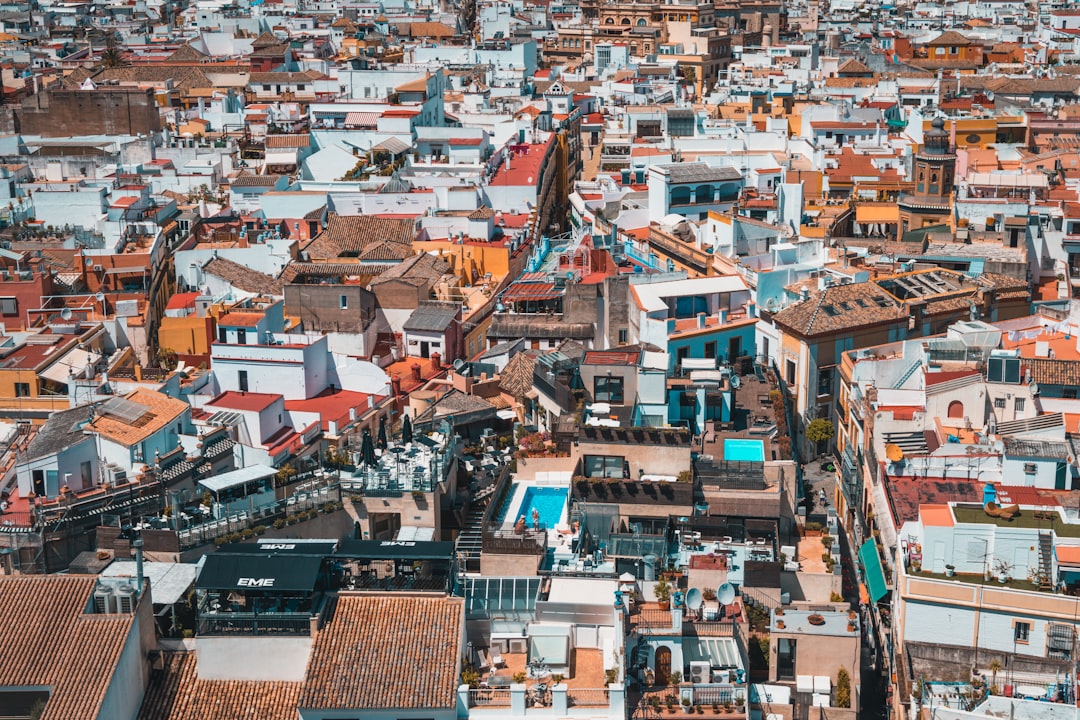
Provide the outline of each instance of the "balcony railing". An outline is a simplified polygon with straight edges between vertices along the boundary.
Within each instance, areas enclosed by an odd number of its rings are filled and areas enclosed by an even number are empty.
[[[735,624],[731,621],[684,621],[686,627],[699,637],[735,637]]]
[[[469,690],[469,707],[509,707],[511,703],[511,691],[502,689],[478,688]]]
[[[506,530],[491,530],[485,531],[482,537],[482,552],[500,554],[512,554],[541,555],[545,553],[547,545],[547,533],[545,529],[528,529],[520,533]]]
[[[735,704],[739,698],[743,699],[745,704],[745,694],[733,684],[725,683],[718,683],[714,684],[696,684],[693,689],[693,703],[699,705],[714,704]]]
[[[208,635],[236,634],[241,635],[283,635],[306,636],[311,634],[311,615],[307,613],[289,613],[208,612],[199,615],[197,635]]]
[[[569,707],[609,707],[609,691],[605,688],[568,688],[567,693],[567,702]]]

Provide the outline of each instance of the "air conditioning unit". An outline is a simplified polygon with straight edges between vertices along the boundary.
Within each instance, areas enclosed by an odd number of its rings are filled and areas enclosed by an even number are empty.
[[[708,661],[694,661],[690,663],[690,679],[692,683],[699,684],[707,683],[711,682],[711,663]]]
[[[112,588],[101,586],[96,589],[93,596],[94,613],[98,614],[112,614],[116,612],[116,602]]]
[[[135,588],[129,585],[118,587],[115,594],[116,606],[116,612],[123,614],[133,614],[135,611],[135,607],[137,599],[137,594]]]
[[[509,641],[509,653],[514,654],[524,654],[528,652],[528,643],[526,638],[511,638]]]

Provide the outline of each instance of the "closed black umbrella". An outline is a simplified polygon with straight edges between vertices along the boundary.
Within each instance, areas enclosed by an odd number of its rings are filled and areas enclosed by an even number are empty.
[[[387,440],[386,421],[384,415],[380,419],[377,436],[377,447],[384,450],[386,449],[388,444]]]
[[[402,422],[401,437],[402,444],[406,444],[412,442],[413,438],[413,429],[410,416],[406,413],[403,418]]]
[[[362,440],[361,453],[362,462],[368,465],[375,465],[377,462],[374,451],[374,443],[370,431],[365,428]]]

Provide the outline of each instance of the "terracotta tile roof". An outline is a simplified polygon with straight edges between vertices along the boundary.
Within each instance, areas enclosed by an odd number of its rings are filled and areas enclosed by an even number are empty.
[[[454,29],[440,22],[413,22],[411,23],[398,23],[396,27],[396,33],[400,36],[417,37],[440,38],[453,37],[456,33]]]
[[[415,221],[411,219],[395,219],[366,215],[345,216],[331,214],[323,231],[303,248],[310,259],[327,259],[350,255],[355,256],[360,255],[362,250],[375,243],[389,240],[396,243],[411,245],[416,236]]]
[[[318,635],[312,650],[307,680],[298,707],[326,710],[402,709],[429,710],[454,708],[464,630],[464,604],[461,598],[410,596],[358,596],[339,596],[332,611],[332,618]]]
[[[231,184],[234,187],[275,187],[282,176],[277,175],[265,175],[243,174],[232,179]]]
[[[280,134],[276,135],[269,135],[264,139],[265,149],[296,148],[303,148],[310,147],[311,143],[311,136],[308,134]]]
[[[283,84],[308,83],[312,81],[325,78],[323,74],[314,70],[309,70],[298,72],[266,72],[260,73],[254,72],[249,75],[249,85],[270,84]]]
[[[185,44],[166,59],[170,62],[205,62],[208,56],[190,45]]]
[[[0,625],[8,630],[0,647],[0,686],[49,686],[52,690],[40,720],[91,720],[99,717],[103,700],[111,682],[123,647],[132,629],[134,615],[92,615],[84,614],[96,584],[96,577],[79,575],[15,576],[0,577]]]
[[[197,88],[211,88],[217,86],[200,68],[189,66],[163,65],[134,65],[103,69],[97,72],[91,71],[89,75],[81,73],[72,73],[64,79],[65,87],[76,87],[88,76],[92,77],[94,82],[100,85],[102,82],[115,80],[124,83],[161,83],[172,80],[176,89],[185,91]],[[220,70],[216,70],[215,75],[220,74]],[[240,71],[236,69],[235,74],[239,75]]]
[[[166,653],[164,672],[153,677],[144,697],[138,720],[247,720],[254,717],[263,720],[294,720],[297,716],[297,705],[303,682],[199,680],[195,653]]]
[[[928,45],[933,46],[949,45],[960,46],[964,46],[973,44],[971,40],[956,31],[949,30],[929,42]]]
[[[122,445],[130,446],[142,441],[178,419],[186,412],[190,410],[188,403],[175,399],[157,391],[140,388],[124,396],[125,400],[146,407],[146,413],[135,421],[129,421],[109,413],[106,407],[107,403],[99,408],[100,413],[87,427],[104,437]]]
[[[362,261],[374,261],[403,260],[413,255],[415,251],[410,243],[403,243],[390,240],[381,240],[369,244],[356,256]]]
[[[1021,363],[1025,372],[1030,371],[1033,381],[1039,384],[1070,386],[1080,385],[1080,362],[1067,360],[1034,358],[1032,359],[1022,359]]]
[[[846,74],[873,75],[873,71],[859,60],[852,58],[839,66],[837,72],[840,74]]]
[[[280,279],[285,284],[294,282],[299,278],[336,278],[345,277],[372,278],[395,266],[386,264],[350,263],[346,262],[336,263],[323,263],[291,262],[282,272]]]
[[[499,388],[510,395],[519,398],[526,396],[533,388],[533,377],[537,356],[529,352],[519,352],[512,357],[500,374],[499,381]]]
[[[247,292],[277,296],[282,296],[284,283],[280,280],[241,264],[222,257],[214,257],[203,266],[204,272],[224,280],[237,289]]]
[[[374,285],[392,280],[417,281],[417,284],[432,284],[450,271],[450,266],[447,261],[439,257],[425,253],[410,256],[398,264],[392,265],[371,282]]]
[[[865,282],[845,285],[836,285],[810,293],[808,298],[784,309],[774,315],[774,322],[788,330],[804,337],[823,335],[881,323],[907,321],[908,310],[892,296],[873,283]]]

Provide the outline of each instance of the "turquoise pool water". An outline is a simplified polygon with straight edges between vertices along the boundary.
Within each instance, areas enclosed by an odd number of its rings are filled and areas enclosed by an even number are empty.
[[[732,461],[755,462],[764,462],[764,445],[761,440],[751,439],[724,439],[723,444],[723,454],[724,460]]]
[[[563,488],[528,486],[526,490],[518,511],[514,516],[505,519],[515,522],[519,518],[524,517],[527,524],[531,527],[533,520],[532,512],[535,508],[539,515],[539,522],[546,528],[554,528],[560,523],[567,500],[569,488]]]

